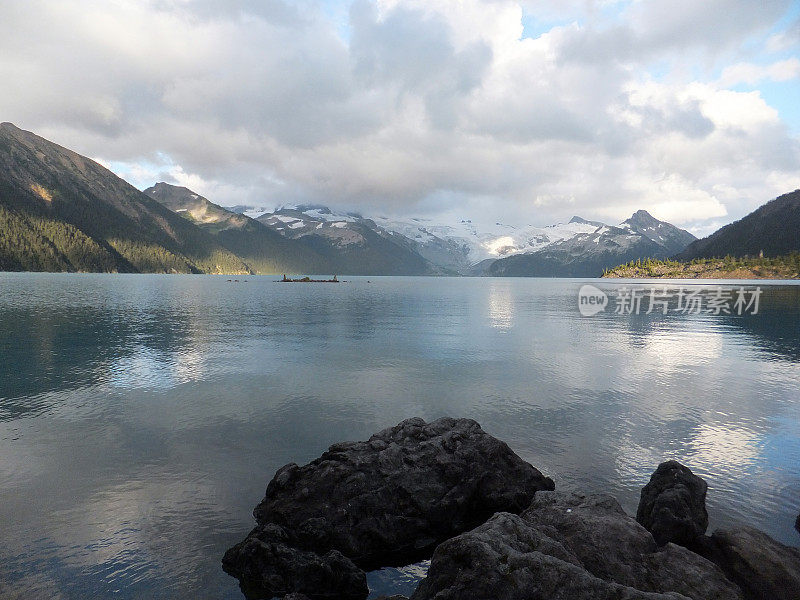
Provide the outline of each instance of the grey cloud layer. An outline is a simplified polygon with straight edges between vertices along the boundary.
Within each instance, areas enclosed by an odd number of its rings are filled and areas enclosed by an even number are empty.
[[[6,1],[0,32],[0,116],[87,154],[159,176],[166,172],[222,203],[316,201],[382,211],[451,210],[455,207],[547,222],[577,212],[589,217],[616,218],[642,206],[662,217],[693,225],[739,213],[800,184],[799,142],[758,94],[728,91],[713,82],[712,70],[741,58],[745,42],[764,38],[790,2],[656,0],[619,5],[613,18],[591,3],[417,0],[340,3],[185,0],[98,2]],[[536,39],[521,39],[523,11],[563,21]],[[785,48],[797,43],[791,28],[770,43]],[[705,79],[680,74],[699,70],[709,73]],[[660,79],[648,74],[656,67],[669,73]]]

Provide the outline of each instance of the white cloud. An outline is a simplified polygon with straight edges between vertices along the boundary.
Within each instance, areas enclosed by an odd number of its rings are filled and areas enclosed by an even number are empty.
[[[358,0],[351,5],[346,35],[342,35],[341,9],[333,16],[312,2],[179,0],[101,1],[9,0],[0,29],[0,78],[11,83],[0,90],[0,115],[57,142],[103,160],[141,180],[149,174],[191,187],[220,204],[313,201],[382,212],[471,210],[543,224],[575,214],[620,221],[638,207],[699,229],[727,214],[735,218],[789,188],[800,169],[800,143],[760,93],[730,91],[731,85],[796,79],[800,65],[795,57],[768,62],[747,53],[755,37],[766,47],[786,46],[769,31],[789,5],[788,1],[736,2],[569,2],[493,0]],[[522,18],[532,16],[560,23],[534,39],[522,39]]]
[[[767,65],[759,65],[747,62],[734,64],[724,69],[719,80],[719,85],[726,87],[731,87],[743,82],[752,85],[765,80],[780,82],[800,78],[800,59],[794,57]]]

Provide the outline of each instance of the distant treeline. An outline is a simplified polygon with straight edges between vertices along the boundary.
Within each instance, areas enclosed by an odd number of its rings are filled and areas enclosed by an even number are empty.
[[[793,279],[800,278],[800,253],[794,252],[787,255],[773,257],[753,256],[736,257],[728,255],[721,258],[697,258],[690,261],[648,259],[638,259],[604,271],[602,277],[642,278],[711,278],[715,277],[726,278],[760,278]]]

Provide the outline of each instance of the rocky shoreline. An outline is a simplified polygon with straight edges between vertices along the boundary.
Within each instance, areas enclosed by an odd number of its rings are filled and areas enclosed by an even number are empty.
[[[518,457],[506,444],[484,432],[474,420],[445,418],[429,423],[415,417],[378,433],[365,442],[338,443],[303,468],[293,464],[280,468],[268,486],[264,500],[254,510],[257,526],[222,558],[225,571],[239,579],[242,590],[249,599],[282,597],[293,600],[362,599],[367,598],[366,571],[388,566],[400,566],[431,557],[431,567],[410,600],[596,600],[712,600],[800,599],[800,550],[780,544],[762,532],[746,526],[716,531],[707,536],[706,482],[674,460],[660,464],[643,490],[636,518],[627,515],[611,495],[556,492],[552,480]]]

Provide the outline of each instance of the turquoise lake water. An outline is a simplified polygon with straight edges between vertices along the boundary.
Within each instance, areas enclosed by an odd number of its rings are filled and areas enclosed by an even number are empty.
[[[113,275],[0,273],[0,598],[242,598],[236,581],[222,571],[220,561],[225,549],[242,539],[254,524],[251,513],[276,469],[288,462],[307,463],[336,441],[357,440],[414,415],[430,420],[445,415],[472,418],[555,481],[557,488],[610,492],[634,515],[640,490],[660,461],[675,457],[707,480],[710,529],[740,521],[760,527],[785,544],[800,545],[793,523],[800,509],[800,285],[764,285],[757,314],[615,314],[612,307],[589,318],[578,311],[578,290],[588,280],[457,278],[352,278],[341,284],[281,284],[268,277]],[[421,568],[370,574],[373,592],[410,591]],[[593,281],[613,296],[622,283]]]

